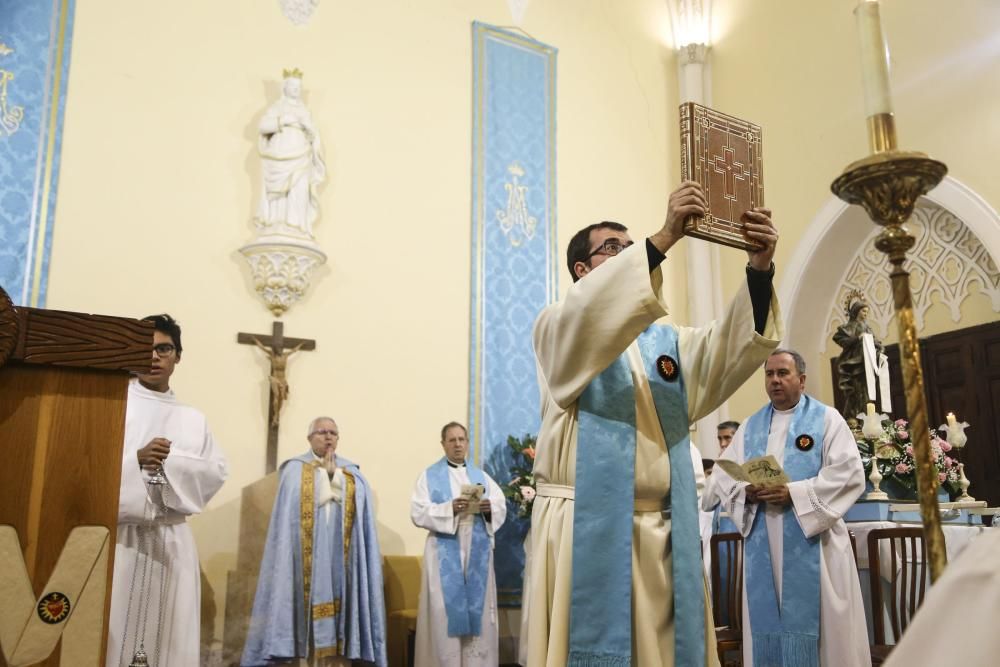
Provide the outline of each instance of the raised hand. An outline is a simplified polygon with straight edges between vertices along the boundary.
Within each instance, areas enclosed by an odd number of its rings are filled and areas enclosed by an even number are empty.
[[[771,210],[763,207],[757,207],[743,214],[742,219],[746,226],[747,236],[763,244],[763,248],[759,250],[748,250],[749,263],[752,268],[759,271],[766,271],[770,270],[778,238],[778,234],[771,219]]]
[[[707,203],[700,185],[694,181],[684,181],[671,194],[668,201],[668,208],[665,220],[661,229],[650,237],[650,241],[663,254],[683,236],[683,224],[685,219],[692,215],[705,215],[707,211]]]

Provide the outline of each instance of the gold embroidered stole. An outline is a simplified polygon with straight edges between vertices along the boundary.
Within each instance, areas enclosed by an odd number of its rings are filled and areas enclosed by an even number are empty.
[[[303,569],[303,589],[305,608],[310,615],[306,622],[338,615],[341,610],[341,599],[310,606],[315,515],[315,470],[322,468],[318,462],[311,462],[303,465],[301,481],[300,514],[300,526]],[[354,475],[342,468],[345,479],[343,502],[343,543],[345,578],[349,565],[349,558],[353,529],[356,518],[356,481]],[[344,655],[344,639],[340,638],[337,647],[314,648],[313,656],[317,658]]]

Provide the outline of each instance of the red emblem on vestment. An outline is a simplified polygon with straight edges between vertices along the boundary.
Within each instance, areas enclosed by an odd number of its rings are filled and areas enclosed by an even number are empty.
[[[67,618],[71,607],[69,598],[65,595],[59,592],[51,592],[42,597],[37,606],[37,612],[41,620],[49,624],[56,624],[61,622]]]
[[[679,369],[676,361],[671,357],[667,355],[661,355],[657,360],[656,365],[658,372],[665,381],[672,382],[676,380],[679,374]]]

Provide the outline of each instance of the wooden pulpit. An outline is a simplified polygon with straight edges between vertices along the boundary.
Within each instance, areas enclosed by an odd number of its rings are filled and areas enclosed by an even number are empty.
[[[149,372],[154,325],[132,319],[15,307],[0,287],[0,646],[0,667],[29,665],[103,667],[105,660],[129,372]]]

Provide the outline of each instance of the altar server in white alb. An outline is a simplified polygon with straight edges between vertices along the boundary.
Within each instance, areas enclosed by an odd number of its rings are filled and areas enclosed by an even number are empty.
[[[445,455],[421,474],[416,483],[411,502],[411,517],[415,525],[429,531],[425,547],[415,646],[415,667],[494,667],[499,663],[497,595],[493,564],[493,537],[505,521],[506,501],[500,488],[486,473],[467,461],[468,441],[466,428],[454,421],[442,428],[441,442]],[[477,502],[461,492],[475,485],[482,487],[481,497]]]
[[[129,666],[138,647],[146,653],[150,664],[165,666],[200,664],[200,569],[194,539],[186,518],[201,512],[227,478],[227,464],[210,431],[203,413],[179,402],[168,384],[182,353],[180,326],[167,314],[143,318],[155,324],[151,371],[132,380],[128,393],[107,661],[107,667]],[[162,469],[166,484],[149,484],[151,477]]]
[[[774,455],[792,482],[776,487],[761,487],[737,481],[716,465],[714,486],[722,504],[744,537],[743,641],[744,663],[747,667],[799,666],[856,667],[871,665],[863,601],[848,531],[842,517],[864,491],[865,479],[857,445],[847,424],[836,410],[805,394],[805,364],[798,352],[777,349],[765,363],[765,386],[770,402],[742,424],[722,458],[741,463],[759,456]]]
[[[748,233],[763,246],[750,253],[746,281],[722,317],[697,329],[655,322],[666,314],[664,262],[671,262],[673,246],[681,239],[684,217],[707,213],[704,193],[696,182],[684,182],[671,194],[664,223],[653,235],[634,244],[625,226],[607,221],[582,228],[569,243],[566,262],[574,280],[564,299],[543,309],[536,321],[533,334],[543,417],[533,468],[537,486],[528,541],[520,649],[521,664],[536,667],[611,665],[699,667],[718,664],[701,556],[697,492],[688,425],[715,409],[761,365],[782,335],[771,282],[777,235],[766,208],[745,212]]]

